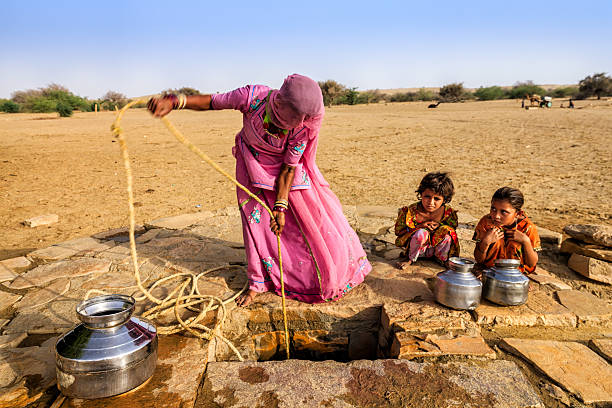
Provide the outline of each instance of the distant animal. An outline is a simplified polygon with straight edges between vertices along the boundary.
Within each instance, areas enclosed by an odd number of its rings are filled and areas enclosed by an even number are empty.
[[[524,98],[530,101],[530,106],[536,105],[539,106],[542,101],[541,97],[540,96],[536,94],[531,94],[533,95],[526,94]]]
[[[442,101],[438,101],[438,102],[434,104],[434,103],[428,105],[428,108],[437,108],[438,106],[441,102]]]

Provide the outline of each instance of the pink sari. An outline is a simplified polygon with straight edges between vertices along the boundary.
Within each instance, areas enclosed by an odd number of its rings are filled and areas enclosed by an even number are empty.
[[[295,168],[295,177],[289,195],[290,208],[286,215],[286,223],[281,238],[281,245],[286,296],[308,303],[315,303],[338,299],[362,281],[372,268],[357,236],[344,217],[341,204],[329,187],[315,163],[318,135],[323,113],[313,118],[309,118],[283,138],[272,137],[264,131],[263,124],[266,101],[270,88],[259,85],[250,85],[227,93],[214,95],[211,105],[212,109],[235,109],[243,112],[243,128],[236,136],[233,152],[236,159],[236,179],[260,198],[271,208],[276,200],[275,181],[283,162]],[[272,291],[280,295],[280,279],[276,237],[270,230],[270,216],[259,204],[240,189],[236,190],[242,218],[243,234],[248,264],[249,288],[257,292]]]

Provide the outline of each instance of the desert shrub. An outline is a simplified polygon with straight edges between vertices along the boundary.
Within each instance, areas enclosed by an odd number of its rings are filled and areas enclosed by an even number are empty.
[[[318,83],[322,93],[325,106],[339,104],[341,100],[345,99],[347,91],[348,91],[347,87],[333,80],[328,80],[324,81],[319,81]]]
[[[378,90],[375,90],[371,91],[363,91],[358,93],[356,103],[358,104],[362,104],[377,103],[384,99],[384,95]]]
[[[56,109],[60,116],[61,117],[68,117],[72,116],[73,112],[73,109],[71,105],[63,101],[59,101],[56,105]]]
[[[42,96],[42,94],[41,90],[37,90],[29,89],[30,90],[20,91],[16,91],[12,93],[11,100],[16,103],[21,104],[25,104],[28,99],[37,98],[38,98]]]
[[[464,96],[465,91],[462,83],[452,83],[442,86],[439,92],[440,100],[444,102],[456,102],[462,100]]]
[[[116,105],[117,108],[121,108],[126,105],[128,101],[127,97],[123,94],[118,92],[112,91],[109,90],[102,98],[103,100],[102,104],[110,110],[114,110]]]
[[[180,87],[182,88],[172,89],[168,89],[162,92],[162,94],[183,94],[187,96],[200,95],[201,93],[200,91],[194,88],[186,87]]]
[[[579,95],[578,95],[581,99],[596,95],[598,100],[603,96],[612,95],[612,77],[608,76],[603,72],[601,73],[596,73],[592,75],[586,77],[579,82]]]
[[[15,113],[19,112],[20,108],[19,104],[16,103],[10,100],[3,99],[1,100],[0,101],[0,111],[2,112],[11,113]]]
[[[556,88],[550,92],[552,96],[556,98],[575,97],[578,93],[579,91],[577,87],[564,87],[560,88]]]
[[[336,100],[336,104],[341,104],[354,105],[358,103],[359,92],[356,89],[358,88],[347,88],[342,96],[341,96]]]
[[[491,100],[503,99],[505,95],[504,91],[501,87],[497,86],[493,86],[489,87],[481,87],[473,93],[477,99],[482,101]]]
[[[416,93],[415,96],[415,100],[420,101],[431,101],[436,99],[436,95],[431,91],[428,90],[424,88],[420,88]]]
[[[57,101],[49,98],[41,97],[36,98],[31,98],[26,101],[23,106],[25,111],[36,113],[44,113],[55,112],[57,105]]]
[[[416,93],[412,92],[401,92],[390,95],[388,99],[391,102],[403,102],[416,101],[417,99]]]
[[[520,99],[524,98],[527,94],[531,95],[536,94],[543,95],[547,92],[539,86],[535,85],[532,81],[526,81],[524,82],[520,82],[515,84],[512,89],[507,92],[507,97],[511,99]]]

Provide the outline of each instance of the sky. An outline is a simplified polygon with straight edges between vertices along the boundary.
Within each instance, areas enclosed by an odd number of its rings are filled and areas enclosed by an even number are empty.
[[[157,93],[165,89],[189,86],[206,93],[221,92],[251,83],[280,87],[285,76],[297,72],[319,81],[331,79],[359,90],[418,87],[435,87],[459,81],[467,87],[511,85],[519,81],[531,80],[539,84],[573,84],[595,72],[612,72],[612,1],[468,1],[318,1],[214,1],[52,1],[4,0],[0,9],[0,98],[9,98],[14,91],[43,87],[51,83],[62,84],[81,97],[98,98],[111,89],[131,97]]]

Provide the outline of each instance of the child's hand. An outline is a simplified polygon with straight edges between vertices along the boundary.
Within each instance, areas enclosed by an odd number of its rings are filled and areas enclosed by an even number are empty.
[[[508,230],[504,233],[506,241],[507,240],[511,240],[519,243],[523,245],[524,245],[529,242],[530,243],[529,237],[527,235],[520,231],[516,230]]]
[[[440,224],[434,221],[427,221],[422,224],[424,226],[431,231],[432,231],[436,230],[439,226]]]
[[[504,233],[500,228],[494,227],[493,227],[486,233],[482,239],[482,243],[487,246],[488,246],[497,241],[503,238],[504,238]]]

